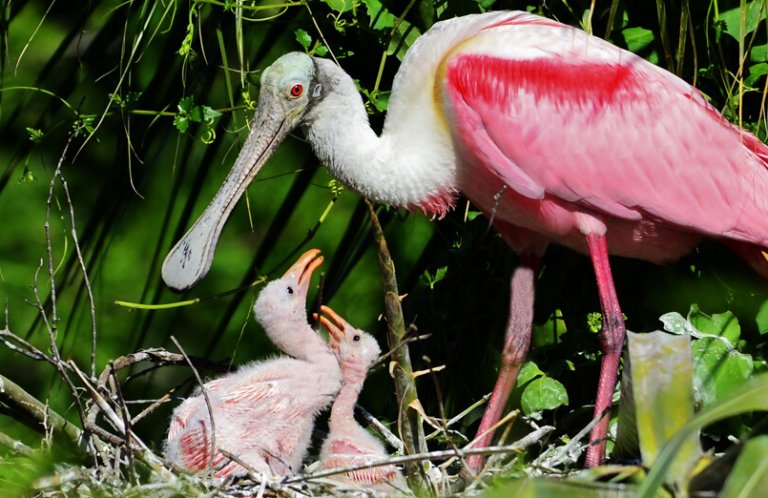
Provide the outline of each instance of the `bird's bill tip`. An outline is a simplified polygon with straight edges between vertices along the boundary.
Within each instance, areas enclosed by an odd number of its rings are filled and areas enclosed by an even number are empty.
[[[315,270],[323,263],[324,259],[319,249],[310,249],[303,254],[284,274],[283,278],[292,278],[296,279],[298,285],[304,292],[308,292],[311,277]]]
[[[346,329],[349,324],[331,308],[322,304],[321,309],[321,314],[319,318],[321,325],[327,329],[329,333],[329,341],[332,347],[339,344],[346,336]]]
[[[235,205],[253,179],[294,126],[280,106],[275,104],[274,99],[262,98],[255,114],[252,128],[231,170],[211,202],[195,223],[170,251],[163,264],[162,278],[170,288],[180,291],[190,288],[205,276],[210,269],[216,246],[224,224]]]

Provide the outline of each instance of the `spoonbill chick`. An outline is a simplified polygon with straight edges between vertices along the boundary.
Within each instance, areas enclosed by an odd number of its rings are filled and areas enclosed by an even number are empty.
[[[355,421],[353,412],[368,370],[381,353],[379,346],[371,335],[350,325],[329,307],[321,306],[320,323],[329,331],[329,343],[336,355],[341,372],[341,389],[332,407],[329,423],[329,434],[322,446],[320,456],[320,469],[326,469],[348,467],[383,460],[388,456],[383,444]],[[407,489],[404,477],[395,465],[386,465],[367,468],[352,471],[331,477],[337,480],[389,492]]]
[[[324,261],[319,250],[314,249],[305,253],[281,278],[271,282],[262,290],[254,306],[255,317],[275,345],[287,355],[245,365],[236,372],[215,379],[205,384],[204,389],[210,403],[210,410],[201,392],[183,402],[174,412],[167,438],[166,453],[169,461],[189,470],[197,472],[212,470],[215,476],[222,477],[246,473],[248,469],[221,452],[228,452],[256,472],[269,476],[285,476],[297,472],[308,448],[316,415],[329,406],[341,387],[341,376],[339,363],[330,347],[308,324],[305,307],[312,272]]]

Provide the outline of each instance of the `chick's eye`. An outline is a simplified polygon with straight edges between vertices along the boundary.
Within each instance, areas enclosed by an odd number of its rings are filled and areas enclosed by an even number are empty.
[[[358,336],[357,334],[353,336],[353,341],[357,342],[360,341],[361,338],[359,334]]]
[[[290,95],[293,97],[298,97],[302,95],[304,90],[304,89],[303,85],[299,84],[294,84],[290,89]]]
[[[288,286],[287,289],[288,294],[291,294],[291,296],[294,292],[292,288],[293,287]]]

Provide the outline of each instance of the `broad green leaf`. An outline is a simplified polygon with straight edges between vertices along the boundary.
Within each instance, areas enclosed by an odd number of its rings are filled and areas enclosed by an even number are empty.
[[[747,35],[753,32],[761,21],[765,19],[765,14],[763,0],[755,0],[746,4],[746,9],[743,11],[739,6],[721,13],[716,21],[721,21],[725,23],[724,33],[725,32],[738,41],[742,41]],[[741,26],[742,18],[744,21],[744,31],[741,30]]]
[[[379,0],[362,0],[364,5],[366,6],[367,12],[370,19],[370,27],[375,30],[385,30],[389,31],[395,25],[396,17],[387,10]]]
[[[768,62],[768,44],[754,45],[750,51],[750,62]]]
[[[764,76],[768,73],[768,63],[763,62],[749,66],[749,74],[744,81],[747,86],[753,86]]]
[[[529,415],[568,404],[568,396],[564,386],[558,381],[552,378],[544,376],[536,378],[525,387],[521,399],[521,406],[525,414]]]
[[[765,334],[768,330],[768,299],[762,303],[755,319],[760,334]]]
[[[754,411],[768,411],[768,374],[762,374],[753,378],[726,397],[701,411],[679,431],[675,435],[664,447],[648,475],[642,482],[637,494],[638,498],[653,498],[659,490],[672,463],[681,447],[687,442],[690,435],[698,432],[701,428],[723,419],[737,415]]]
[[[635,418],[643,464],[649,466],[653,464],[662,448],[671,437],[693,417],[693,374],[689,335],[672,335],[659,331],[648,333],[637,333],[627,332],[632,395],[635,401]],[[671,481],[681,483],[701,454],[698,439],[698,435],[694,432],[687,440],[675,457],[670,470]]]
[[[705,405],[710,405],[716,400],[724,397],[749,378],[753,371],[753,361],[750,355],[742,354],[728,346],[725,342],[716,337],[706,337],[693,341],[692,350],[694,362],[694,386],[697,399]]]
[[[654,32],[642,27],[632,27],[622,30],[622,35],[627,48],[631,51],[636,53],[643,50],[654,42],[655,38]]]
[[[740,326],[737,319],[732,312],[728,311],[718,314],[709,315],[701,311],[697,305],[692,305],[688,315],[688,319],[695,328],[700,332],[726,338],[733,345],[737,344],[740,337]]]
[[[354,5],[355,1],[353,0],[323,0],[323,2],[329,6],[334,11],[342,13],[351,10]]]
[[[532,361],[525,361],[522,366],[519,373],[517,379],[517,386],[523,386],[532,380],[537,377],[544,376],[544,372]]]
[[[553,345],[559,343],[561,336],[567,332],[566,325],[561,310],[556,309],[547,321],[540,325],[534,324],[532,332],[532,342],[534,347],[539,347]]]
[[[731,472],[727,478],[719,498],[749,498],[763,496],[768,488],[768,436],[761,435],[746,442]]]

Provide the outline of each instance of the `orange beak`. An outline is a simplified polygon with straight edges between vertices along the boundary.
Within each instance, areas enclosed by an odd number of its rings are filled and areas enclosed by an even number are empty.
[[[308,292],[310,281],[313,273],[322,263],[324,259],[320,254],[320,249],[310,249],[301,256],[286,272],[282,278],[295,278],[297,283],[298,291],[304,295]]]
[[[326,328],[329,332],[329,343],[331,348],[335,349],[339,346],[340,342],[346,339],[346,328],[349,324],[330,307],[324,305],[320,307],[322,315],[315,314],[315,317],[318,318],[322,326]]]

